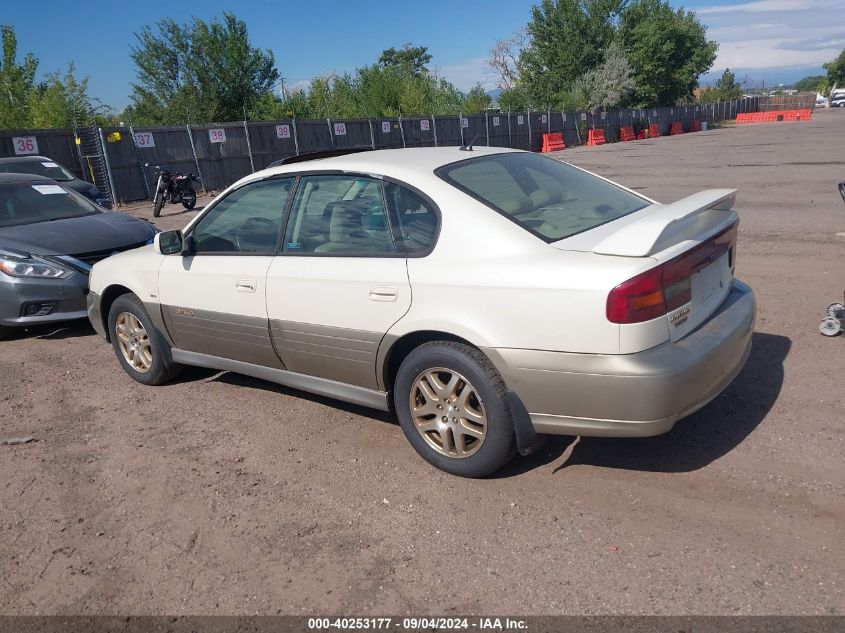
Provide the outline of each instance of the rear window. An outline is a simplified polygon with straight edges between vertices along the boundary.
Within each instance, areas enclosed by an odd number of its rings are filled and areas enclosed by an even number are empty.
[[[548,242],[554,242],[591,229],[649,206],[648,201],[617,186],[558,161],[528,153],[506,153],[466,160],[439,168],[436,173],[443,179],[504,215],[525,229]]]
[[[62,166],[54,161],[46,160],[26,160],[24,161],[16,161],[0,164],[0,173],[20,173],[45,176],[57,181],[68,181],[73,180],[74,176]]]

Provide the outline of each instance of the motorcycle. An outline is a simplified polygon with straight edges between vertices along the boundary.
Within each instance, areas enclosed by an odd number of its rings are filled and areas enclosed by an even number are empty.
[[[831,337],[836,336],[845,332],[845,303],[832,303],[827,308],[825,317],[820,324],[819,329],[822,335]],[[845,181],[838,183],[839,192],[845,202]],[[845,300],[845,293],[843,293],[843,300]]]
[[[185,175],[157,165],[153,168],[158,174],[153,205],[153,217],[159,217],[163,206],[168,202],[172,204],[181,203],[185,209],[190,210],[194,208],[197,199],[196,192],[193,186],[193,182],[201,183],[200,179],[191,173]]]

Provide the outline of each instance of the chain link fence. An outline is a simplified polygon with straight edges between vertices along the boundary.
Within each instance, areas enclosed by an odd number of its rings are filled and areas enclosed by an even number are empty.
[[[620,126],[631,126],[638,130],[657,123],[663,135],[668,135],[673,122],[681,122],[685,131],[690,131],[694,120],[710,125],[735,118],[738,113],[755,112],[773,107],[773,97],[750,97],[733,101],[675,107],[639,109],[616,109],[592,112],[533,111],[516,113],[494,112],[472,115],[453,115],[404,118],[301,120],[262,122],[247,121],[191,126],[149,127],[110,127],[101,129],[102,153],[108,166],[109,185],[114,201],[121,203],[152,198],[155,179],[154,166],[160,165],[181,173],[193,173],[200,177],[206,190],[220,190],[246,175],[262,169],[274,161],[294,155],[344,148],[368,148],[377,149],[474,144],[540,151],[545,133],[561,132],[567,147],[587,144],[587,129],[603,129],[609,142],[618,141]],[[66,166],[78,176],[91,181],[73,130],[0,131],[0,157],[24,153],[46,155]]]

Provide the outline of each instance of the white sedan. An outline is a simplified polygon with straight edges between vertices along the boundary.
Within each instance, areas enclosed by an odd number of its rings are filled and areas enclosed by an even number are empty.
[[[182,230],[157,234],[155,244],[97,262],[90,276],[89,317],[95,329],[109,341],[126,373],[143,384],[158,385],[173,377],[183,364],[236,372],[385,411],[394,409],[409,442],[426,461],[453,474],[475,477],[491,474],[519,453],[531,453],[545,434],[626,437],[658,435],[717,396],[743,367],[750,350],[755,311],[752,289],[734,279],[738,215],[732,210],[735,190],[708,190],[665,206],[571,165],[531,153],[506,149],[449,147],[375,151],[297,162],[254,173],[225,190]]]

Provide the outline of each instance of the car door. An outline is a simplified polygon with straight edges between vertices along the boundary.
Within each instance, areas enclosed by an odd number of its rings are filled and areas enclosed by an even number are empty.
[[[292,371],[370,388],[377,388],[375,367],[378,347],[387,330],[406,313],[412,301],[404,250],[398,249],[393,238],[381,181],[373,177],[349,174],[311,174],[300,178],[288,218],[281,256],[271,263],[267,277],[267,306],[273,340],[287,368]]]
[[[266,281],[267,271],[277,251],[286,201],[293,184],[293,178],[276,177],[249,183],[232,191],[213,205],[186,233],[186,240],[193,242],[193,255],[165,257],[159,272],[159,292],[165,324],[175,344],[179,349],[276,368],[284,367],[274,350],[269,333],[266,300]]]

